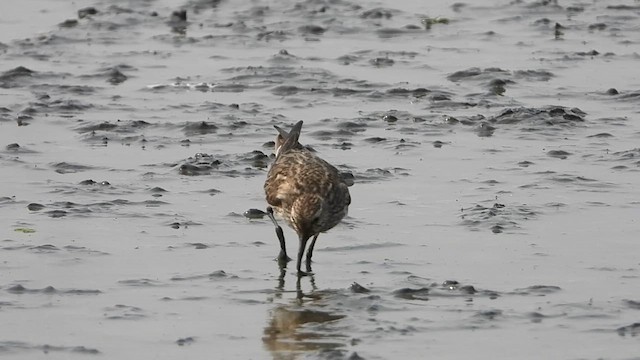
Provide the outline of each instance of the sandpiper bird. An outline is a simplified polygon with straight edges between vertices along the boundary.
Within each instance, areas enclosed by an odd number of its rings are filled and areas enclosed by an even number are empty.
[[[348,188],[349,183],[344,179],[336,168],[310,151],[298,142],[303,122],[299,121],[293,127],[289,133],[275,125],[279,133],[276,139],[275,146],[276,159],[269,170],[264,186],[267,201],[270,205],[267,209],[267,213],[275,226],[281,249],[278,258],[279,265],[284,266],[290,260],[287,255],[285,241],[282,229],[277,223],[273,214],[274,210],[279,215],[295,230],[299,238],[299,247],[297,259],[297,267],[298,275],[307,275],[311,270],[311,259],[316,241],[320,233],[329,230],[339,223],[347,213],[351,200]],[[313,239],[306,253],[306,272],[301,271],[301,264],[307,242],[313,235]]]

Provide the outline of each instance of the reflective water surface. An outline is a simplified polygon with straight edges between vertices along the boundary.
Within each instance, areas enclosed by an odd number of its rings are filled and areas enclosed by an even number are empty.
[[[0,320],[0,356],[26,360],[43,353],[53,358],[94,357],[151,359],[200,358],[249,359],[458,359],[463,357],[509,359],[638,359],[640,265],[638,236],[640,208],[639,5],[636,1],[581,2],[575,1],[339,1],[117,0],[32,0],[0,3]],[[270,220],[254,210],[266,208],[262,186],[273,155],[274,125],[287,127],[304,119],[301,141],[354,179],[349,217],[319,239],[314,254],[314,275],[297,279],[292,265],[282,271],[274,260],[280,248]],[[291,249],[298,247],[293,230],[284,230]]]

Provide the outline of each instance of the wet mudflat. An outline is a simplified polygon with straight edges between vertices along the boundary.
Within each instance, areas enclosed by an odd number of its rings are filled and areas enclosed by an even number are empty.
[[[544,1],[420,2],[282,1],[32,1],[0,3],[0,356],[26,360],[44,352],[53,358],[396,359],[400,358],[637,359],[640,334],[640,242],[640,122],[639,30],[640,8],[635,1],[584,2]],[[313,276],[297,279],[292,266],[281,272],[274,260],[279,248],[271,221],[244,212],[266,207],[262,186],[273,154],[274,125],[287,127],[304,119],[301,141],[353,178],[351,212],[342,224],[317,239]],[[297,249],[294,231],[285,228],[289,249]]]

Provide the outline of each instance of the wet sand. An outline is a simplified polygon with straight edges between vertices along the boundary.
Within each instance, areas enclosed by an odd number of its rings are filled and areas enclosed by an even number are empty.
[[[638,53],[638,3],[500,2],[460,3],[312,1],[255,3],[247,1],[28,1],[0,4],[0,28],[0,312],[0,356],[26,360],[43,353],[53,358],[395,359],[475,357],[505,359],[638,359],[640,248],[638,241],[640,147]],[[297,279],[292,265],[282,273],[274,260],[280,249],[270,220],[245,216],[246,210],[266,208],[262,186],[273,155],[274,125],[287,127],[304,119],[301,141],[343,171],[354,175],[349,215],[340,225],[319,237],[314,256],[314,276]],[[290,250],[297,247],[294,230],[284,229]]]

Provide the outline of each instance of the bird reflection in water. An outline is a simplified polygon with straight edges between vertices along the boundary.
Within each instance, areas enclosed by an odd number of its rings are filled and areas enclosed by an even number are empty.
[[[269,320],[264,330],[263,344],[276,360],[292,360],[300,358],[310,351],[341,351],[340,348],[344,347],[348,337],[343,334],[338,333],[336,328],[329,323],[344,319],[345,315],[327,312],[324,302],[325,294],[318,292],[315,283],[315,279],[313,275],[305,278],[309,280],[312,288],[312,292],[305,294],[302,290],[300,276],[296,282],[296,296],[287,303],[279,304],[271,310]],[[283,299],[288,292],[284,290],[286,269],[282,269],[275,292],[275,299]]]

